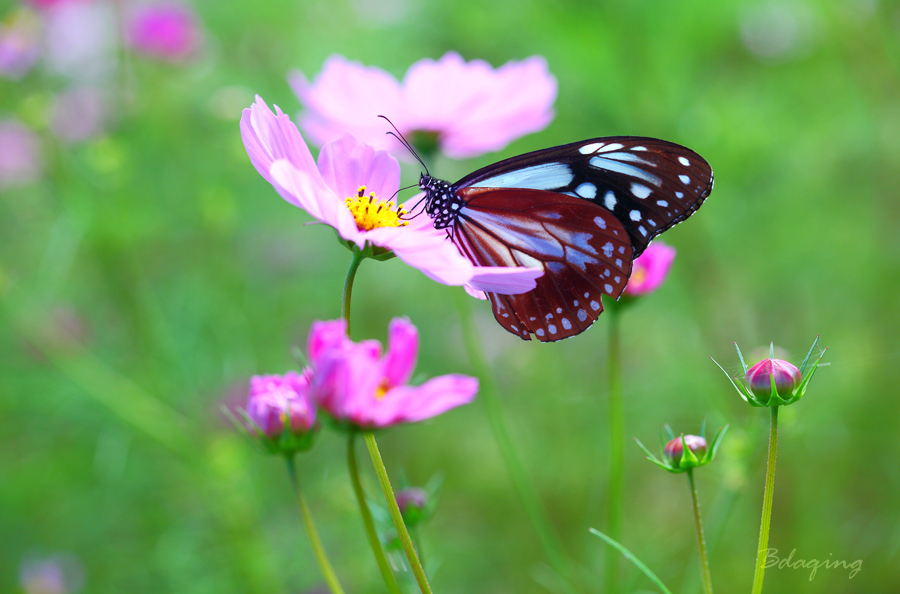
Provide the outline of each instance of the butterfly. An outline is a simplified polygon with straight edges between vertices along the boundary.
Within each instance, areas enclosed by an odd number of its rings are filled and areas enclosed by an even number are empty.
[[[654,237],[695,213],[713,188],[713,173],[707,162],[690,148],[652,138],[622,136],[596,138],[536,151],[506,159],[473,172],[453,184],[422,174],[418,185],[425,193],[425,209],[436,229],[445,229],[460,252],[476,265],[542,267],[544,272],[533,291],[518,295],[488,294],[496,320],[506,329],[525,340],[555,341],[576,335],[587,329],[603,311],[601,295],[619,299],[629,279],[633,260],[644,251]]]

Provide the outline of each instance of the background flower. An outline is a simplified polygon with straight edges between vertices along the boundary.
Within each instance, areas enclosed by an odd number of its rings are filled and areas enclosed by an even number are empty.
[[[32,11],[21,7],[3,22],[0,22],[0,76],[15,79],[19,79],[29,71],[39,57],[41,25],[39,17]]]
[[[29,128],[14,120],[0,120],[0,190],[10,187],[27,183],[37,178],[41,171],[40,150],[40,142],[38,138]]]
[[[287,426],[292,433],[305,433],[315,426],[316,410],[309,394],[311,371],[306,369],[302,374],[290,371],[281,376],[275,375],[252,376],[250,383],[250,391],[246,407],[246,411],[250,418],[263,432],[267,437],[276,438],[282,434]]]
[[[391,150],[407,159],[408,152],[396,140],[384,134],[391,129],[377,115],[385,115],[406,136],[415,143],[419,140],[435,142],[441,151],[452,158],[464,158],[502,149],[515,139],[544,128],[553,118],[552,106],[557,94],[556,80],[548,71],[545,58],[534,56],[519,62],[512,61],[496,69],[481,60],[464,61],[456,52],[448,52],[439,60],[423,59],[412,65],[401,83],[378,67],[367,67],[337,55],[327,59],[322,70],[312,84],[300,71],[289,74],[289,82],[305,108],[300,121],[303,128],[317,144],[323,145],[349,131],[372,146]]]
[[[364,429],[385,428],[399,423],[420,421],[473,401],[478,388],[478,382],[475,378],[455,374],[436,377],[419,386],[407,385],[414,369],[418,351],[418,331],[407,319],[395,318],[389,325],[389,343],[387,352],[381,357],[381,345],[376,341],[351,342],[344,334],[346,324],[342,320],[331,322],[316,322],[311,329],[308,349],[314,370],[313,395],[319,405],[337,420]]]
[[[653,241],[640,256],[633,261],[632,272],[623,294],[629,296],[639,296],[655,291],[665,280],[676,254],[676,249],[659,241]]]
[[[184,5],[170,2],[139,6],[126,17],[124,36],[126,43],[135,50],[148,56],[171,61],[179,61],[189,57],[196,52],[200,45],[201,35],[196,16],[190,8]]]

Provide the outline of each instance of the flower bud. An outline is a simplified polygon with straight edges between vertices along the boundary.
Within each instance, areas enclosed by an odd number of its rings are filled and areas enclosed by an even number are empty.
[[[795,389],[801,383],[801,374],[797,367],[786,361],[778,359],[764,359],[747,370],[746,375],[746,383],[748,388],[760,402],[767,403],[773,394],[772,381],[774,377],[775,393],[784,400],[791,397]]]
[[[667,462],[675,466],[680,466],[683,455],[683,450],[682,435],[669,441],[664,448],[664,456]],[[707,451],[707,441],[702,437],[694,435],[684,435],[683,439],[689,450],[695,455],[698,460],[703,458]]]
[[[430,515],[430,511],[427,507],[428,501],[428,492],[424,489],[416,487],[410,487],[401,490],[396,493],[396,501],[400,512],[404,520],[405,524],[409,527],[416,525]]]
[[[290,453],[311,448],[313,438],[318,427],[316,421],[316,408],[309,393],[312,372],[308,369],[301,374],[291,371],[281,376],[277,375],[255,376],[251,378],[250,391],[245,411],[241,411],[252,437],[258,440],[270,453]]]

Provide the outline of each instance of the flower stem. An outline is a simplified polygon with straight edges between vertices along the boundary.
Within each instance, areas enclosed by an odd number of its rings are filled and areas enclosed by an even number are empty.
[[[433,594],[411,540],[398,506],[375,438],[372,432],[365,432],[364,436],[375,470],[396,529],[422,594]]]
[[[401,594],[401,590],[390,566],[376,530],[371,512],[368,506],[360,478],[355,452],[355,444],[356,432],[350,434],[348,442],[348,466],[354,491],[357,498],[361,514],[369,542],[384,580],[391,594]]]
[[[313,520],[311,512],[300,488],[296,472],[295,462],[293,453],[285,456],[290,480],[300,508],[301,516],[316,558],[317,562],[330,591],[334,594],[345,594],[330,563],[321,541]]]
[[[559,582],[566,593],[572,594],[576,591],[572,583],[572,571],[559,539],[555,533],[546,514],[543,509],[530,481],[510,435],[510,431],[505,419],[491,372],[486,362],[486,357],[476,329],[466,294],[462,292],[457,292],[457,301],[464,340],[475,373],[480,379],[479,397],[485,409],[494,438],[521,501],[551,566],[560,578]]]
[[[765,490],[757,555],[752,591],[753,594],[761,594],[765,565],[765,560],[767,555],[773,496],[776,461],[778,418],[778,406],[771,408],[770,430]]]
[[[350,336],[350,313],[352,288],[356,273],[364,257],[363,251],[355,248],[353,251],[353,257],[349,266],[345,280],[342,296],[341,313],[341,317],[345,319],[347,323],[347,335]]]
[[[691,492],[693,512],[694,516],[699,558],[701,573],[705,594],[713,594],[712,586],[706,545],[704,535],[701,515],[699,506],[698,495],[693,475],[693,468],[687,469],[687,475]]]
[[[609,328],[608,343],[608,355],[609,445],[609,477],[607,497],[607,532],[611,538],[618,541],[621,537],[621,529],[623,510],[624,458],[624,411],[621,378],[621,348],[619,328],[619,308],[614,305],[607,311]],[[618,591],[618,577],[619,557],[614,549],[607,549],[606,562],[606,593],[613,594]]]

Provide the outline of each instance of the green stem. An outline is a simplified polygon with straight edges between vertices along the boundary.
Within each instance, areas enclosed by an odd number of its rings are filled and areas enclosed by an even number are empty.
[[[777,448],[778,406],[771,408],[771,416],[766,481],[759,540],[752,592],[754,594],[761,594],[765,565],[765,560],[767,555],[773,496]]]
[[[313,520],[311,512],[299,486],[293,454],[287,454],[286,459],[291,483],[299,505],[303,522],[321,572],[332,594],[345,594],[330,563],[321,541]]]
[[[477,333],[466,293],[459,291],[456,296],[464,340],[475,374],[480,378],[479,399],[483,404],[495,441],[531,524],[537,535],[551,566],[560,578],[559,582],[567,593],[572,594],[576,591],[571,582],[572,572],[562,546],[549,521],[530,482],[511,437],[509,428],[505,419],[491,372],[486,362],[486,357]]]
[[[356,273],[364,257],[363,251],[354,248],[353,253],[353,257],[349,266],[345,280],[342,296],[341,317],[345,319],[347,324],[347,335],[350,336],[350,313],[352,288]]]
[[[698,495],[693,475],[693,468],[687,469],[687,475],[691,492],[693,512],[694,516],[699,558],[701,573],[705,594],[712,594],[713,592],[706,545],[704,536],[702,520],[699,506]]]
[[[614,303],[607,311],[609,328],[608,343],[609,422],[609,479],[607,497],[607,531],[610,537],[617,541],[621,538],[621,529],[623,512],[624,456],[624,411],[621,378],[621,349],[619,327],[619,311]],[[606,594],[613,594],[619,590],[618,575],[619,557],[613,549],[607,549],[606,562]]]
[[[398,506],[375,438],[372,432],[365,432],[364,436],[377,476],[396,529],[422,594],[432,594],[430,587],[411,540]]]
[[[400,588],[392,571],[378,536],[370,509],[369,509],[361,482],[355,452],[355,442],[356,432],[350,434],[348,441],[348,466],[354,491],[357,498],[366,532],[369,542],[384,580],[391,594],[401,594]]]

